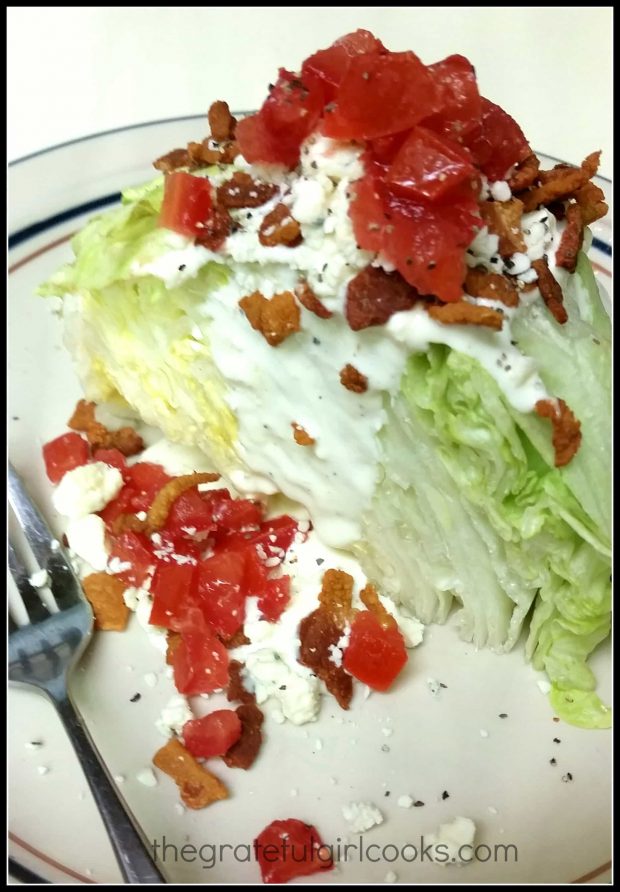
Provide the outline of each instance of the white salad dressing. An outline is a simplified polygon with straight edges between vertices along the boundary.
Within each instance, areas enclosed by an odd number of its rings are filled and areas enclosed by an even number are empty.
[[[208,341],[214,363],[230,388],[224,397],[237,419],[238,429],[235,451],[242,464],[233,481],[241,492],[282,493],[308,507],[319,536],[328,546],[349,547],[361,534],[360,519],[375,490],[381,456],[377,434],[384,424],[384,393],[397,394],[408,355],[442,343],[479,361],[495,380],[510,404],[519,411],[531,412],[539,399],[550,398],[533,360],[522,354],[511,338],[511,317],[520,311],[500,306],[506,319],[500,332],[471,325],[445,325],[430,318],[421,306],[394,315],[386,325],[353,333],[343,316],[348,282],[374,258],[357,247],[349,214],[350,186],[362,173],[359,148],[322,137],[311,137],[303,148],[300,173],[283,172],[276,167],[251,167],[252,173],[280,186],[279,194],[259,208],[231,212],[244,228],[229,235],[223,251],[212,252],[170,232],[170,250],[147,263],[133,265],[133,274],[159,276],[170,288],[195,275],[208,260],[224,264],[231,273],[227,282],[210,293],[198,310],[205,322],[195,326],[195,339]],[[504,259],[497,254],[498,239],[484,228],[471,243],[466,262],[500,273],[511,272],[528,284],[537,278],[530,262],[547,254],[551,270],[562,283],[562,273],[552,263],[563,227],[544,209],[523,216],[522,227],[528,251]],[[301,329],[275,348],[250,326],[238,300],[257,290],[267,297],[293,288],[304,278],[334,316],[327,321],[301,308]],[[262,220],[280,201],[288,205],[302,226],[303,242],[297,247],[262,247],[257,236]],[[368,378],[368,390],[362,394],[349,392],[340,382],[340,371],[349,363]],[[293,437],[292,423],[302,426],[316,442],[310,446],[298,446]],[[507,201],[511,194],[507,183],[501,182],[484,186],[490,194]],[[524,304],[540,296],[537,289],[523,296]],[[212,179],[216,184],[230,174],[218,172]],[[236,166],[251,169],[242,159]]]

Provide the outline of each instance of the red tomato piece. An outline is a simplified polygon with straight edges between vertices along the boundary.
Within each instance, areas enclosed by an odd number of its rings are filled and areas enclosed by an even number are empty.
[[[443,198],[461,182],[476,175],[470,154],[460,146],[452,141],[420,126],[415,127],[401,148],[387,172],[387,182],[389,190],[397,195],[418,200],[434,202]]]
[[[123,478],[126,479],[127,467],[126,459],[122,452],[115,448],[103,448],[95,451],[93,455],[93,460],[103,462],[118,469],[123,474]]]
[[[132,505],[133,501],[138,494],[134,488],[129,485],[125,485],[121,490],[116,498],[111,501],[98,513],[108,527],[121,515],[135,513]]]
[[[267,128],[265,121],[259,112],[244,118],[238,122],[235,133],[236,139],[241,153],[246,160],[251,163],[259,163],[273,158],[272,163],[286,163],[290,160],[287,156],[282,160],[277,140]]]
[[[228,652],[213,630],[208,627],[200,610],[195,608],[188,610],[181,624],[181,641],[175,649],[173,659],[173,668],[175,684],[179,692],[188,695],[207,693],[226,688],[228,682],[228,667],[229,661]]]
[[[504,179],[512,166],[523,160],[531,153],[531,149],[521,129],[514,119],[500,107],[483,97],[481,101],[482,109],[480,125],[469,135],[464,140],[465,145],[469,148],[476,163],[485,175],[492,181]]]
[[[389,689],[407,661],[407,655],[403,638],[397,627],[383,628],[374,614],[367,610],[357,613],[351,624],[350,642],[344,653],[343,660],[344,668],[353,676],[375,690],[384,691]]]
[[[241,722],[235,711],[228,709],[215,711],[201,718],[190,720],[183,726],[182,734],[184,745],[193,756],[200,758],[208,758],[223,755],[238,741],[241,735],[242,727]]]
[[[130,563],[130,568],[117,574],[117,577],[132,586],[140,586],[144,581],[150,568],[156,564],[156,560],[151,549],[151,543],[144,534],[127,531],[112,539],[111,555],[123,563]]]
[[[165,178],[164,189],[164,196],[159,219],[159,225],[184,235],[194,237],[200,234],[204,223],[211,218],[213,210],[212,188],[208,178],[196,176],[182,171],[168,174]]]
[[[153,598],[153,603],[149,623],[155,625],[178,631],[188,610],[196,604],[192,600],[193,586],[196,568],[193,564],[178,564],[174,562],[168,563],[158,563],[151,585],[151,591]]]
[[[43,446],[43,456],[47,475],[50,481],[55,484],[59,482],[67,471],[88,463],[90,451],[88,442],[77,432],[69,432],[54,439]]]
[[[267,580],[264,587],[263,592],[258,599],[258,607],[264,619],[276,623],[288,605],[290,598],[290,576],[283,576],[281,577]]]
[[[426,66],[412,52],[381,54],[365,54],[352,59],[338,91],[335,110],[325,116],[322,129],[325,135],[338,138],[353,139],[374,138],[394,134],[407,129],[440,109],[438,90]]]
[[[461,55],[452,55],[429,66],[429,70],[439,90],[441,109],[434,115],[424,121],[424,125],[455,139],[461,138],[479,123],[481,115],[482,106],[474,69],[470,61]]]
[[[220,530],[238,532],[251,532],[258,531],[263,517],[263,508],[260,503],[249,500],[224,498],[217,496],[209,500],[213,521]]]
[[[290,547],[298,530],[297,521],[286,515],[263,522],[256,532],[245,532],[241,533],[235,532],[221,536],[216,535],[216,551],[244,551],[250,547],[256,548],[260,546],[267,557],[278,557],[283,560],[286,552]]]
[[[260,114],[268,131],[278,143],[278,150],[282,156],[287,158],[287,166],[293,166],[298,162],[301,144],[315,128],[322,111],[324,102],[322,88],[315,83],[305,84],[300,76],[281,68],[277,82],[270,90],[269,95],[262,107]]]
[[[332,101],[335,97],[339,86],[349,66],[351,59],[357,55],[373,53],[384,53],[388,51],[379,40],[366,30],[360,29],[356,31],[345,35],[328,48],[320,50],[305,60],[302,66],[302,77],[304,82],[311,83],[315,80],[321,82],[324,92],[325,101]]]
[[[198,533],[210,532],[216,528],[213,517],[213,512],[211,506],[200,494],[197,489],[193,488],[180,495],[174,502],[167,518],[165,527],[169,532],[178,536],[192,536]]]
[[[164,470],[161,465],[147,462],[139,462],[127,468],[126,476],[129,484],[132,488],[131,508],[134,512],[143,511],[148,511],[155,496],[164,485],[172,479]]]
[[[319,834],[315,827],[297,819],[290,818],[271,822],[257,837],[254,842],[254,849],[264,883],[285,883],[299,876],[304,876],[333,869],[333,863],[330,849],[325,847]]]
[[[265,567],[264,561],[261,561],[257,554],[255,546],[251,545],[244,551],[245,561],[245,566],[243,580],[243,590],[247,596],[260,596],[264,590],[268,580],[269,569]]]
[[[198,568],[197,587],[197,602],[208,625],[216,632],[227,638],[231,636],[242,626],[245,616],[245,594],[243,590],[245,563],[243,554],[225,552],[214,555],[201,563]]]

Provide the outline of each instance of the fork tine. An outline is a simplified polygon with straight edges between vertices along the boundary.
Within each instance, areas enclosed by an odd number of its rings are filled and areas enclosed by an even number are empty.
[[[51,552],[51,542],[54,537],[38,510],[31,500],[21,479],[11,463],[9,463],[8,484],[9,501],[33,553],[41,567],[46,567]]]
[[[81,585],[72,568],[68,563],[62,551],[59,550],[51,554],[48,564],[48,571],[50,576],[53,595],[58,608],[62,611],[74,606],[78,602],[85,600]]]
[[[27,613],[30,621],[34,623],[40,622],[47,618],[51,615],[49,610],[42,600],[37,589],[30,583],[28,571],[18,556],[12,544],[9,541],[9,567]]]

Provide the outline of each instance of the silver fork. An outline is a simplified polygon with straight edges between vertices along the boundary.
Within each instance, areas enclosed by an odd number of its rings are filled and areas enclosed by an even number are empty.
[[[9,464],[9,502],[39,567],[47,571],[58,612],[51,611],[29,580],[30,575],[13,544],[9,541],[9,568],[29,618],[29,624],[20,626],[9,615],[9,680],[14,683],[33,686],[46,694],[55,706],[77,754],[105,825],[124,880],[128,883],[149,884],[166,882],[149,855],[147,846],[134,818],[119,797],[103,763],[69,698],[66,679],[92,637],[93,611],[83,595],[81,586],[62,548],[52,548],[54,537],[27,493],[16,470]]]

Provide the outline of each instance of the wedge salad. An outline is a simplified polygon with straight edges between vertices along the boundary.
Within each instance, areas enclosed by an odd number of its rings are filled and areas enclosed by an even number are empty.
[[[158,175],[150,183],[126,189],[121,206],[94,219],[73,240],[74,259],[39,289],[42,295],[61,297],[67,340],[88,400],[107,404],[157,427],[170,440],[208,455],[208,469],[222,476],[214,496],[195,478],[155,525],[150,514],[169,478],[141,457],[129,472],[117,456],[96,451],[140,452],[103,436],[90,409],[73,424],[82,460],[60,465],[70,474],[96,464],[111,465],[119,476],[111,499],[85,513],[102,517],[101,536],[118,567],[138,559],[150,580],[145,609],[166,598],[167,619],[192,586],[194,563],[207,566],[224,540],[228,553],[244,551],[245,566],[222,559],[210,581],[202,569],[201,612],[152,623],[186,636],[184,670],[189,678],[201,653],[196,627],[203,623],[215,641],[238,634],[239,662],[261,662],[249,628],[292,611],[287,635],[330,650],[332,670],[306,653],[307,673],[341,700],[352,677],[387,688],[406,657],[399,621],[443,622],[455,612],[460,634],[480,647],[513,649],[525,631],[525,657],[549,675],[551,709],[564,720],[589,729],[610,726],[611,712],[596,694],[596,680],[587,662],[592,651],[610,635],[610,327],[587,254],[590,224],[607,212],[602,191],[592,182],[601,153],[593,152],[578,166],[559,164],[544,171],[524,134],[508,112],[481,95],[472,64],[459,54],[426,66],[413,52],[392,52],[366,30],[352,33],[306,59],[297,73],[281,69],[257,113],[237,121],[223,100],[208,110],[209,134],[203,140],[153,154]],[[300,566],[315,562],[307,612],[294,608],[296,559]],[[364,641],[382,640],[385,682],[364,664]],[[235,623],[226,606],[212,607],[218,582],[235,587]],[[325,567],[342,576],[316,574],[318,552],[304,564],[308,542],[330,554]],[[280,709],[289,720],[296,709],[313,708],[297,696],[283,696]],[[289,683],[265,668],[264,688],[272,692]],[[296,522],[272,530],[269,518],[294,515]],[[312,611],[325,611],[320,624],[307,628]],[[123,586],[142,587],[122,568]]]

